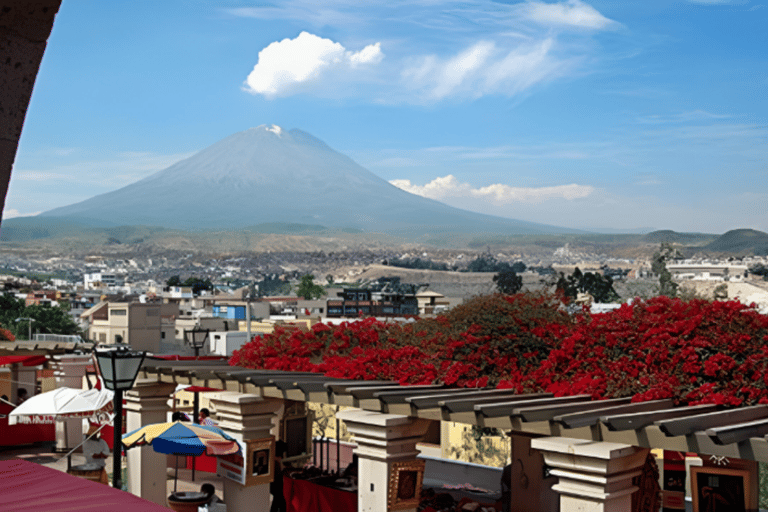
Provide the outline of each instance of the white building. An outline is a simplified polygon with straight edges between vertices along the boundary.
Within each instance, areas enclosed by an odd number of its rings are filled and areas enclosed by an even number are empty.
[[[116,273],[108,273],[98,272],[96,273],[87,273],[83,275],[84,289],[86,290],[90,290],[118,286],[118,279]]]
[[[683,261],[685,262],[667,264],[667,270],[672,274],[674,278],[681,279],[723,281],[742,281],[748,273],[748,267],[744,264],[723,263],[715,262],[697,262]]]

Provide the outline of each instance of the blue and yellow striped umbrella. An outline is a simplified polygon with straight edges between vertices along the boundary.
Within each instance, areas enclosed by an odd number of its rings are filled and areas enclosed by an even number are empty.
[[[238,444],[233,438],[217,427],[200,425],[191,423],[177,421],[173,422],[147,425],[129,433],[123,435],[122,442],[126,449],[140,446],[151,445],[156,453],[198,456],[204,454],[211,456],[226,455],[236,453],[240,449]]]

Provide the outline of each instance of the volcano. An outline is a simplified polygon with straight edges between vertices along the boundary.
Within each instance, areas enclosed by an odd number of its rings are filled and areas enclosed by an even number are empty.
[[[569,229],[469,212],[403,191],[372,173],[310,134],[296,129],[284,130],[277,126],[263,125],[231,135],[188,158],[130,185],[77,203],[45,212],[39,217],[85,222],[93,226],[142,225],[181,229],[231,229],[270,223],[290,223],[385,233],[476,232],[514,234],[575,232]]]

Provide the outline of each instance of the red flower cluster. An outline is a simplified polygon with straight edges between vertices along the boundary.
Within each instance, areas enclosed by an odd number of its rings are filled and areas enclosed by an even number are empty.
[[[0,327],[0,340],[13,341],[15,341],[15,336],[9,330]]]
[[[394,380],[404,384],[424,384],[440,381],[452,386],[493,386],[516,389],[521,392],[550,391],[559,396],[586,393],[598,398],[633,396],[636,401],[673,397],[678,403],[715,403],[729,405],[768,403],[768,317],[737,302],[685,301],[663,297],[624,305],[612,312],[592,315],[585,311],[572,316],[565,313],[557,297],[544,294],[520,294],[512,296],[493,295],[476,298],[443,315],[406,324],[384,323],[371,318],[338,326],[317,324],[309,332],[281,330],[255,339],[234,354],[229,364],[258,368],[321,372],[331,377]]]

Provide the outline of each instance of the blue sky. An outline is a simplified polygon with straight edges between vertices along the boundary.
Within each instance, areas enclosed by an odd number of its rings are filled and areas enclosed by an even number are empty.
[[[5,218],[33,214],[112,190],[151,174],[235,132],[266,123],[307,131],[383,178],[404,189],[474,211],[576,228],[651,229],[714,232],[743,227],[768,231],[768,5],[755,0],[491,1],[374,0],[276,1],[63,1],[43,60],[28,113],[6,203]]]

